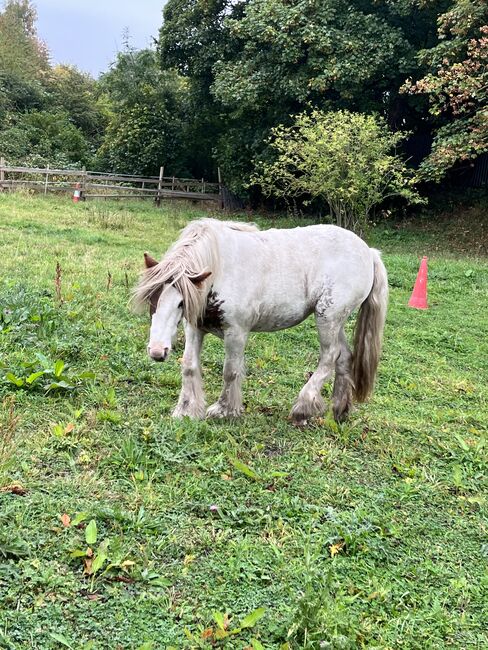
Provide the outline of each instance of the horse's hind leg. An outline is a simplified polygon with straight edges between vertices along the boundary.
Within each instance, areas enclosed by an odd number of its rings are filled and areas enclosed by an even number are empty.
[[[291,411],[291,416],[296,425],[305,426],[311,417],[321,415],[325,410],[325,403],[321,395],[321,390],[325,381],[329,378],[333,371],[335,362],[339,353],[339,331],[342,325],[338,321],[326,319],[320,315],[316,315],[316,320],[320,342],[320,358],[318,368],[312,375],[300,392],[296,401]]]
[[[185,346],[182,365],[182,386],[178,402],[173,412],[173,417],[182,417],[186,416],[194,418],[201,419],[205,416],[205,399],[201,374],[200,359],[200,355],[204,337],[204,333],[185,322]]]
[[[224,384],[222,392],[217,402],[210,406],[207,410],[207,417],[213,418],[235,417],[241,415],[243,408],[241,387],[244,374],[244,351],[248,336],[248,332],[236,327],[231,327],[225,331],[224,337],[225,355],[224,370],[223,374]]]
[[[352,354],[347,342],[346,336],[343,328],[340,328],[339,337],[340,352],[335,364],[335,378],[332,399],[334,419],[339,422],[346,418],[350,410],[352,403],[352,393],[353,383],[351,373]]]

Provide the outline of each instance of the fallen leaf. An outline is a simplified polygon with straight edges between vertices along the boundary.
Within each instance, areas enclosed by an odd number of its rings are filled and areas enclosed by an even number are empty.
[[[65,427],[64,432],[66,434],[70,433],[74,430],[74,426],[76,426],[72,423],[70,423]]]
[[[211,627],[204,630],[203,631],[201,635],[203,639],[208,639],[212,637],[214,632],[213,627],[212,629]]]
[[[65,513],[60,517],[62,523],[64,527],[69,527],[71,522],[71,519],[69,515]]]
[[[21,496],[26,495],[27,491],[23,486],[17,483],[14,483],[0,488],[0,492],[4,492],[13,494]]]
[[[331,557],[333,557],[339,553],[344,547],[345,544],[343,540],[339,542],[330,546],[330,553]]]
[[[93,573],[92,568],[93,560],[90,558],[85,558],[84,561],[84,574],[89,575],[91,575]]]

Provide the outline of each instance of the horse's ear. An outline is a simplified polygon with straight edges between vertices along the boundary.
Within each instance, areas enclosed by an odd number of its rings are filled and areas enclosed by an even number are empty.
[[[155,259],[150,256],[146,251],[144,254],[145,265],[147,269],[151,268],[157,265],[158,263]]]
[[[211,275],[211,271],[207,271],[199,274],[199,275],[188,278],[191,280],[192,284],[193,283],[198,287],[202,286],[201,285],[204,281],[206,279]]]

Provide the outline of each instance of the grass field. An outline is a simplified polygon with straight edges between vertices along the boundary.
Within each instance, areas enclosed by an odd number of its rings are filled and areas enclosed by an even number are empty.
[[[146,356],[148,317],[131,314],[126,303],[146,249],[160,257],[185,222],[200,215],[196,209],[165,207],[159,211],[143,205],[72,204],[66,200],[0,195],[0,648],[212,648],[474,648],[488,648],[488,593],[487,446],[488,414],[488,260],[457,256],[441,229],[377,226],[369,236],[371,244],[383,249],[391,290],[384,354],[374,399],[356,409],[348,423],[337,427],[327,416],[308,429],[295,429],[287,420],[289,408],[319,356],[313,321],[279,334],[252,335],[247,349],[246,414],[240,421],[171,421],[169,414],[177,399],[182,336],[168,364],[153,364]],[[223,358],[222,342],[207,336],[203,362],[208,404],[218,396]],[[429,255],[429,310],[423,313],[406,307],[422,254]]]

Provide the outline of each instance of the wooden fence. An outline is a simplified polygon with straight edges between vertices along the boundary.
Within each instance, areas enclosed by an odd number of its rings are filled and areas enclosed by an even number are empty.
[[[109,199],[132,198],[151,199],[159,206],[163,199],[184,199],[192,201],[216,201],[222,209],[224,206],[224,194],[219,169],[219,183],[210,183],[203,180],[163,176],[165,168],[161,167],[159,176],[147,177],[133,175],[115,174],[83,170],[66,170],[50,168],[34,168],[6,165],[4,158],[0,158],[0,191],[12,191],[20,187],[28,188],[41,193],[72,193],[78,188],[81,200],[96,198]]]

